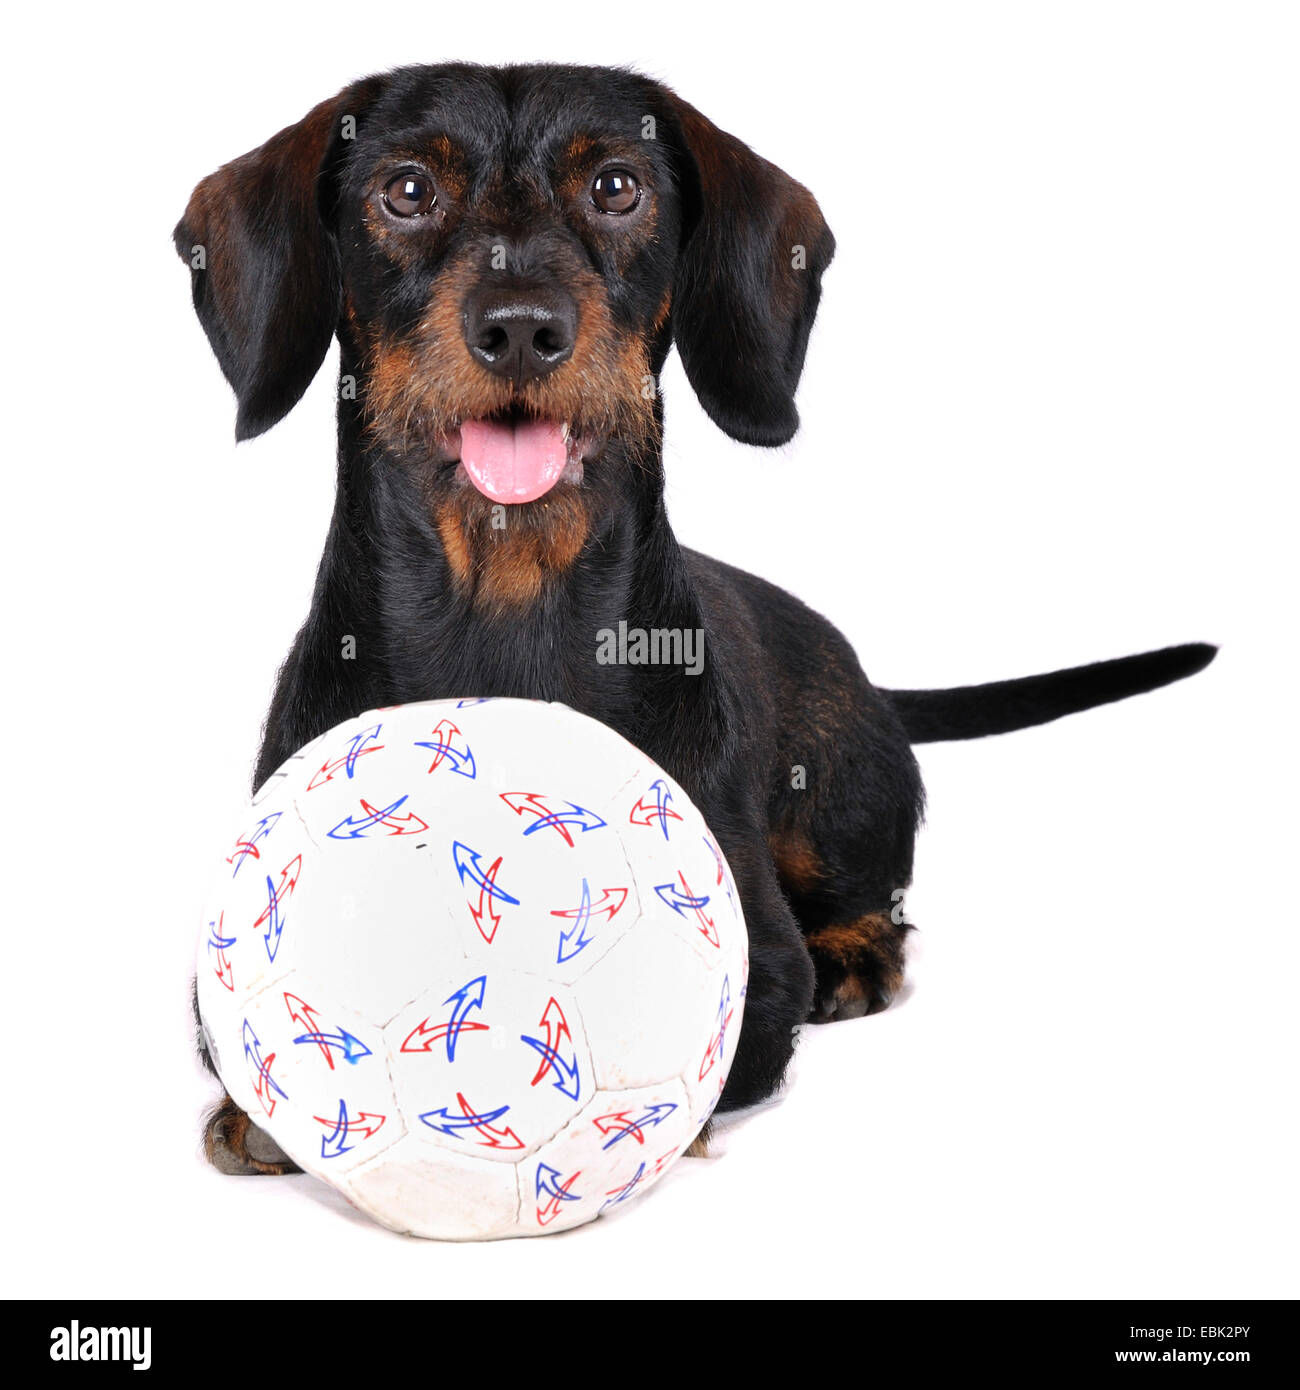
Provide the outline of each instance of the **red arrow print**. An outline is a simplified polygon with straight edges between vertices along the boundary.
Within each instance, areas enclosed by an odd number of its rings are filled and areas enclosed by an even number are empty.
[[[501,1129],[495,1128],[485,1120],[480,1119],[472,1128],[488,1137],[480,1146],[507,1150],[525,1148],[524,1143],[508,1125]],[[467,1101],[463,1094],[458,1092],[456,1098],[466,1119],[472,1119],[479,1114]]]

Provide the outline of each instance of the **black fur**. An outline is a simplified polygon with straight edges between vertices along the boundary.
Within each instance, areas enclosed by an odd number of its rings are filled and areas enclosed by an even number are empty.
[[[901,717],[912,743],[969,739],[1011,732],[1049,722],[1061,717],[1152,690],[1200,672],[1212,661],[1218,649],[1209,644],[1197,643],[1006,681],[934,691],[908,690],[888,691],[890,702]]]

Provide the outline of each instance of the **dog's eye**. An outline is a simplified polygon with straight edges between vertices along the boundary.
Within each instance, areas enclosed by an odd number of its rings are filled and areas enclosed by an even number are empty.
[[[640,201],[641,187],[638,181],[627,169],[615,169],[605,170],[594,179],[591,192],[592,201],[601,212],[609,214],[623,214],[632,210]]]
[[[389,183],[384,192],[385,203],[391,212],[400,217],[413,217],[427,213],[436,205],[436,190],[430,179],[418,174],[409,173],[398,176]]]

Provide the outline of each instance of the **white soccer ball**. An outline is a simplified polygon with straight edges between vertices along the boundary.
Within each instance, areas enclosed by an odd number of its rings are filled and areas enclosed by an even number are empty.
[[[369,712],[330,731],[288,760],[255,795],[210,894],[198,951],[198,998],[206,1042],[228,1093],[305,1170],[339,1188],[356,1207],[389,1228],[429,1238],[478,1239],[551,1232],[584,1223],[646,1191],[694,1139],[715,1106],[739,1038],[747,973],[747,941],[738,897],[724,858],[699,812],[669,776],[613,730],[562,705],[509,699],[423,702]]]

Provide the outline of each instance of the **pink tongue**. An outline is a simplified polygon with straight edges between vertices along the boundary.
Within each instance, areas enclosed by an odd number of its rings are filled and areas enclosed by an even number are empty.
[[[505,503],[524,503],[540,497],[557,482],[566,465],[566,444],[559,424],[546,420],[533,420],[511,424],[484,420],[470,420],[461,425],[461,462],[474,485],[487,497]]]

